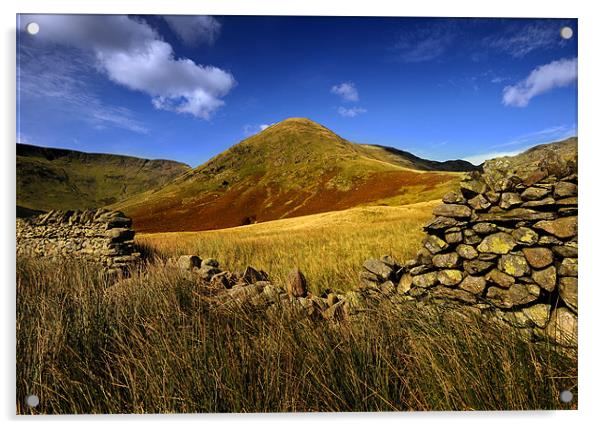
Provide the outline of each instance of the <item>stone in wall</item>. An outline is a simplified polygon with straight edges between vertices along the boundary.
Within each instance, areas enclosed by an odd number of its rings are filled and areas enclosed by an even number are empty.
[[[397,282],[397,293],[405,300],[420,300],[443,305],[453,303],[468,306],[475,312],[508,324],[532,339],[544,338],[563,347],[577,347],[578,230],[577,225],[578,197],[577,148],[576,140],[539,146],[514,157],[505,157],[487,161],[482,172],[471,172],[462,183],[459,190],[445,195],[441,204],[433,210],[433,219],[425,225],[426,238],[416,259],[387,271],[375,269],[376,263],[365,264],[361,277],[365,288],[378,289],[388,281]]]
[[[139,261],[141,255],[136,252],[133,239],[135,234],[132,228],[132,221],[121,212],[101,209],[83,211],[77,210],[62,211],[54,210],[34,217],[17,219],[16,227],[17,249],[17,255],[26,255],[54,259],[71,259],[75,258],[100,264],[107,273],[114,274],[123,273]]]

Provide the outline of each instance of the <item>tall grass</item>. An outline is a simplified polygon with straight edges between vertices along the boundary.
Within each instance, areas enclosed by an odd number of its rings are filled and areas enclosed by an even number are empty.
[[[402,308],[382,305],[357,322],[314,322],[296,318],[283,310],[272,316],[244,309],[228,313],[215,311],[199,286],[178,270],[157,264],[144,267],[129,279],[113,286],[99,275],[96,267],[19,258],[17,265],[17,413],[126,413],[433,410],[546,409],[563,407],[557,398],[561,389],[576,389],[576,358],[557,354],[554,350],[522,341],[509,330],[483,324],[477,320],[409,305]],[[40,396],[40,405],[33,410],[24,405],[24,398],[31,393]]]
[[[216,258],[229,269],[242,271],[248,265],[267,271],[275,282],[283,282],[292,267],[299,267],[308,280],[310,289],[315,293],[328,289],[346,291],[358,286],[358,276],[363,262],[371,257],[389,254],[401,260],[413,258],[424,235],[420,227],[431,217],[433,202],[399,207],[365,207],[281,220],[235,228],[205,232],[144,234],[137,239],[139,243],[152,246],[168,256],[191,254]]]

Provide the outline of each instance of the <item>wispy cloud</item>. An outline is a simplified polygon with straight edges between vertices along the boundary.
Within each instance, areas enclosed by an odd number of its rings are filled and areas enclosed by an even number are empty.
[[[206,120],[210,119],[216,110],[225,104],[222,98],[237,84],[234,77],[228,72],[214,66],[198,64],[187,58],[177,58],[171,45],[163,40],[158,33],[142,19],[116,15],[32,15],[21,18],[23,22],[36,21],[43,30],[36,37],[39,43],[57,44],[74,48],[93,55],[96,67],[104,73],[110,80],[131,90],[138,91],[150,95],[154,108],[189,114]]]
[[[359,101],[359,94],[353,82],[347,82],[336,85],[332,87],[330,92],[339,96],[345,101],[355,102]]]
[[[408,63],[419,63],[433,60],[443,55],[455,40],[456,32],[452,21],[441,21],[426,25],[416,26],[404,30],[397,41],[393,46],[392,50],[396,53],[397,58],[402,61]]]
[[[133,112],[127,108],[107,104],[101,100],[87,83],[83,76],[94,72],[93,68],[80,56],[75,53],[67,53],[54,50],[45,50],[24,46],[19,50],[18,73],[19,97],[21,101],[32,102],[40,105],[51,106],[53,110],[59,109],[65,111],[72,117],[88,123],[95,129],[103,129],[115,127],[147,135],[149,131],[145,125],[136,119]]]
[[[559,125],[523,134],[507,142],[499,144],[493,145],[492,148],[497,148],[528,145],[533,146],[538,144],[550,142],[554,140],[561,140],[576,135],[577,131],[575,125],[570,126],[564,125]]]
[[[527,106],[532,98],[555,88],[563,87],[569,85],[577,80],[577,58],[562,59],[543,65],[539,66],[532,71],[528,77],[514,85],[506,86],[503,91],[503,104],[510,106],[523,107]]]
[[[163,17],[171,29],[183,43],[190,47],[192,47],[200,43],[205,43],[209,45],[213,45],[219,36],[221,28],[221,24],[214,18],[210,16],[174,15],[167,15]]]
[[[484,46],[490,48],[506,53],[515,58],[521,58],[534,51],[552,49],[567,42],[560,37],[560,32],[561,26],[558,20],[541,20],[525,24],[521,22],[504,25],[505,30],[503,32],[486,37],[482,41]]]
[[[512,151],[489,152],[489,153],[482,154],[465,157],[464,160],[468,161],[475,165],[478,165],[482,163],[487,160],[499,157],[508,156],[514,156],[529,148],[527,147]]]
[[[337,110],[340,116],[347,117],[353,118],[368,111],[365,108],[357,107],[346,108],[342,106],[339,106]]]
[[[564,139],[574,136],[577,134],[575,125],[571,126],[563,125],[547,128],[523,134],[509,141],[500,144],[492,145],[490,149],[496,149],[489,152],[465,157],[464,159],[476,165],[480,164],[486,160],[498,157],[507,156],[514,156],[534,146],[541,144]],[[508,150],[502,150],[506,147],[515,147],[514,149]]]

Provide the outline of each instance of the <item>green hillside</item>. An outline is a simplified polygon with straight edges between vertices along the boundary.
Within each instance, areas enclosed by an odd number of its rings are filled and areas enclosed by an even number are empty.
[[[17,214],[26,215],[39,210],[46,211],[53,209],[82,209],[99,207],[111,204],[138,193],[160,187],[191,168],[186,165],[175,161],[159,160],[150,160],[126,156],[103,154],[94,154],[62,149],[47,148],[17,143]]]

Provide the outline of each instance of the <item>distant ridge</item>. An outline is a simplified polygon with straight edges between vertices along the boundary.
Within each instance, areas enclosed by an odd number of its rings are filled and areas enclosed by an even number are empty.
[[[96,208],[111,204],[135,194],[160,187],[191,168],[185,164],[166,160],[152,160],[120,155],[87,153],[73,150],[42,147],[17,143],[16,150],[17,160],[17,214],[25,216],[30,213],[55,209],[77,209]]]
[[[441,162],[425,160],[403,151],[385,147],[355,144],[344,139],[325,127],[305,118],[290,118],[271,126],[259,133],[242,141],[198,167],[176,178],[160,190],[136,195],[113,206],[124,211],[133,218],[137,231],[159,231],[207,230],[349,208],[367,204],[403,204],[440,198],[442,194],[460,180],[459,172],[478,168],[465,161],[453,161]]]

